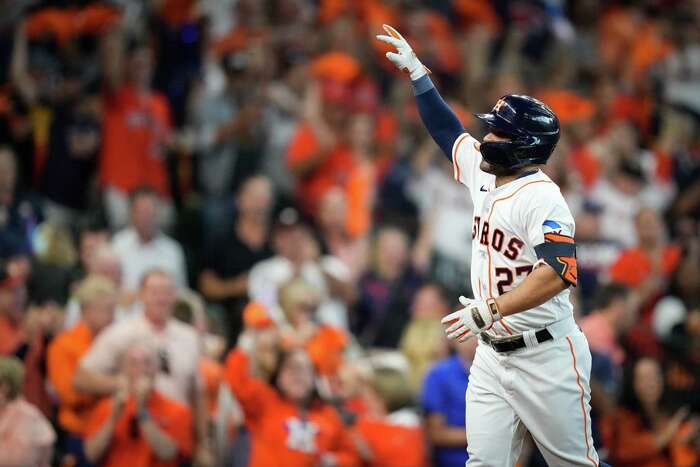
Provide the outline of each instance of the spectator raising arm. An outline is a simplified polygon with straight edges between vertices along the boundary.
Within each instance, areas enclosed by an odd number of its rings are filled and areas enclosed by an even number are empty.
[[[162,461],[169,461],[174,460],[178,452],[177,444],[163,431],[156,424],[152,418],[147,406],[147,402],[152,390],[153,381],[146,378],[141,378],[135,383],[134,396],[136,403],[137,418],[139,427],[146,441],[153,451],[158,459]]]
[[[17,26],[15,32],[10,71],[12,84],[26,103],[31,105],[37,100],[37,90],[33,78],[29,75],[28,68],[28,42],[25,30],[25,22],[20,22]]]
[[[123,79],[124,51],[124,43],[123,32],[118,24],[107,33],[103,35],[101,43],[101,51],[102,69],[104,74],[106,86],[110,90],[116,90],[122,85]]]
[[[89,462],[96,464],[101,460],[111,443],[115,430],[117,422],[123,410],[127,395],[126,389],[120,391],[113,397],[112,410],[108,417],[106,422],[98,432],[92,436],[86,439],[85,446],[85,454]]]

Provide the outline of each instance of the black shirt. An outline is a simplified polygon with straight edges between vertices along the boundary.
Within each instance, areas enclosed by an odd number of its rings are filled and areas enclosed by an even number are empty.
[[[203,269],[213,272],[222,279],[227,280],[248,272],[255,264],[272,256],[272,252],[267,242],[260,249],[253,249],[242,241],[235,232],[231,235],[217,238],[207,244],[203,260]],[[248,301],[247,293],[240,297],[222,300],[217,302],[226,309],[225,322],[229,347],[235,345],[237,337],[242,328],[242,320],[241,311]]]
[[[65,105],[55,108],[55,117],[51,126],[48,151],[41,178],[41,191],[51,200],[63,206],[77,210],[83,210],[87,208],[91,182],[97,166],[98,146],[87,154],[74,154],[71,148],[70,139],[81,134],[92,134],[99,138],[100,129],[99,123],[87,116],[80,116],[72,105]]]

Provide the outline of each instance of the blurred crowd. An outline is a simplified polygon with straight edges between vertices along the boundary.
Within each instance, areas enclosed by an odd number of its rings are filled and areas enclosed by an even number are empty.
[[[0,466],[373,466],[378,467],[463,466],[466,459],[464,393],[477,340],[455,346],[446,341],[439,321],[468,290],[473,215],[468,193],[452,179],[452,168],[421,126],[408,80],[384,59],[385,46],[373,39],[385,22],[400,30],[432,72],[432,79],[468,129],[479,137],[484,133],[470,113],[489,110],[503,93],[523,93],[539,97],[558,114],[564,131],[546,172],[559,184],[576,219],[579,283],[573,294],[578,321],[592,346],[592,428],[601,457],[616,466],[700,466],[700,1],[689,0],[0,0],[0,449]],[[520,467],[544,465],[531,438],[525,444]]]

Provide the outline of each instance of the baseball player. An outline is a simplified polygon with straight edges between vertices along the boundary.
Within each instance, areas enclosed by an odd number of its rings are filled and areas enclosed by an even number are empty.
[[[385,56],[399,68],[409,73],[422,121],[433,138],[454,165],[454,178],[468,188],[474,205],[471,280],[475,298],[459,298],[463,308],[443,318],[448,338],[462,341],[478,335],[479,341],[467,391],[466,427],[469,458],[467,466],[512,467],[519,457],[524,434],[529,431],[548,464],[554,466],[599,466],[599,459],[591,437],[589,376],[591,368],[591,354],[585,337],[574,321],[568,288],[578,282],[574,236],[574,220],[558,187],[542,170],[559,139],[559,123],[555,114],[543,103],[531,97],[519,95],[506,95],[499,100],[490,113],[475,115],[491,129],[481,142],[469,135],[438,93],[423,66],[405,39],[394,28],[384,25],[385,34],[376,37],[396,48]]]

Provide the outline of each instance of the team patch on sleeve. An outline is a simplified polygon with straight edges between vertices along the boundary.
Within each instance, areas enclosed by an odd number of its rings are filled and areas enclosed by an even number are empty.
[[[576,248],[575,241],[568,229],[558,222],[553,220],[546,220],[543,224],[544,243],[535,246],[535,251],[539,259],[545,262],[553,268],[567,284],[577,286],[577,271]]]

